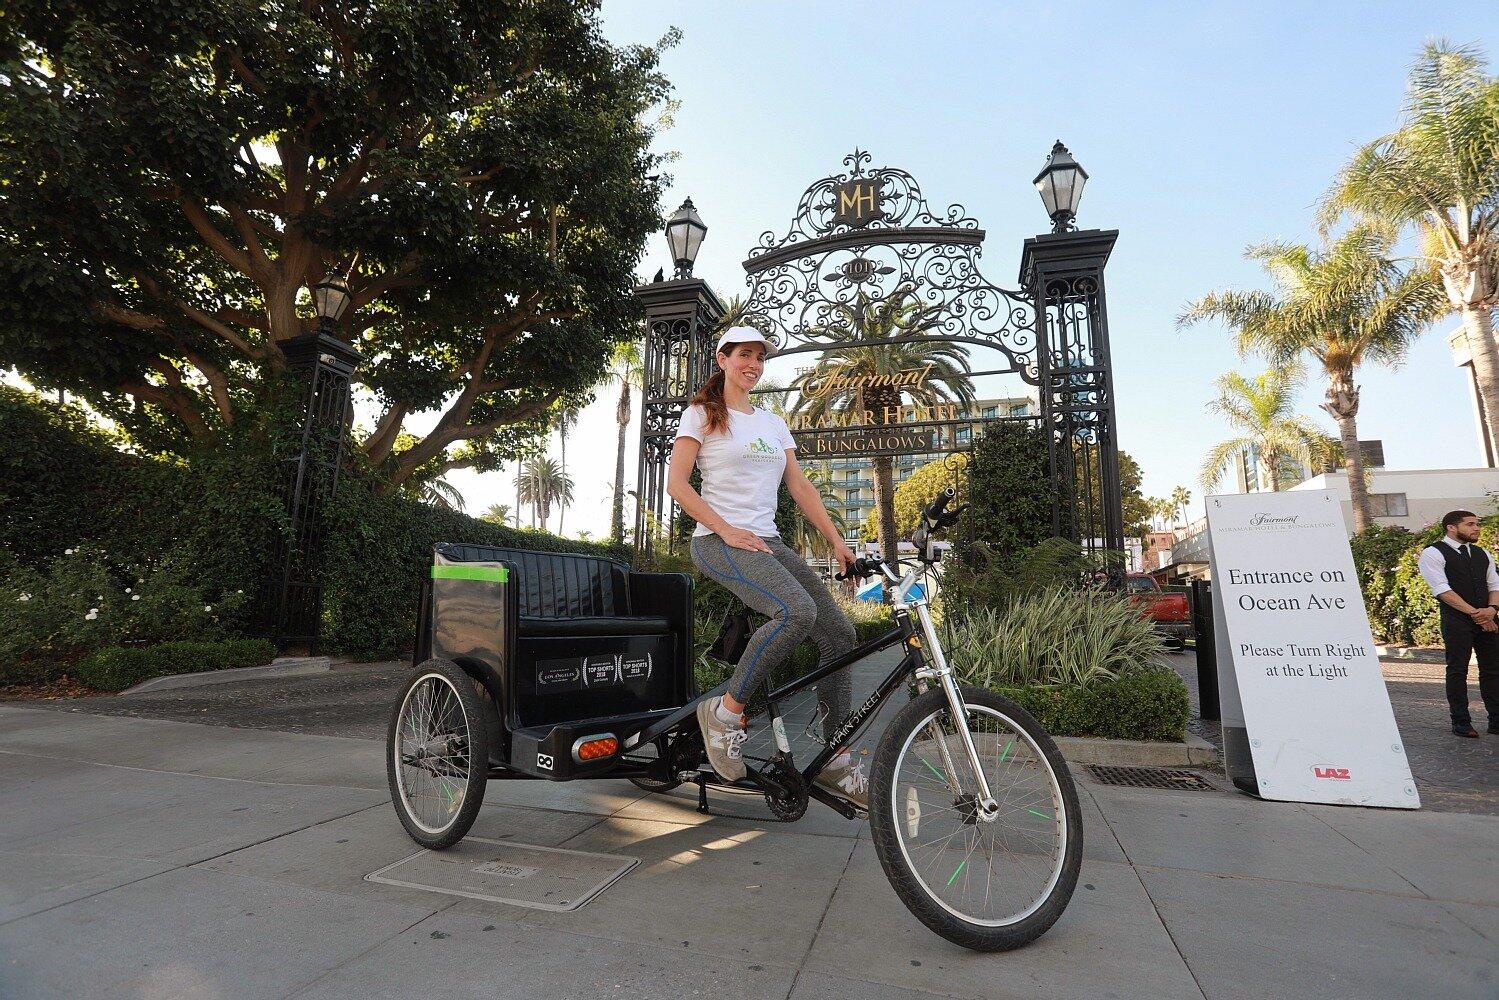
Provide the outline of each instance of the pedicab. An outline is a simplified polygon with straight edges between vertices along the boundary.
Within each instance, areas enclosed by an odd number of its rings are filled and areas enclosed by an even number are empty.
[[[709,812],[708,789],[760,795],[776,821],[799,820],[813,799],[849,818],[864,818],[865,810],[814,781],[839,750],[857,741],[892,697],[907,695],[874,744],[867,815],[876,854],[897,896],[924,925],[952,942],[978,951],[1010,950],[1037,938],[1059,918],[1073,894],[1081,861],[1082,829],[1076,789],[1054,741],[1025,709],[991,691],[960,683],[948,663],[917,575],[939,559],[935,537],[959,518],[948,491],[927,508],[913,537],[918,559],[903,573],[875,557],[859,558],[845,575],[861,581],[878,575],[891,590],[894,626],[889,632],[765,694],[757,725],[768,738],[745,744],[746,778],[726,783],[708,765],[695,712],[698,702],[725,689],[697,692],[694,680],[693,581],[687,574],[642,572],[607,558],[453,543],[438,543],[421,599],[413,669],[401,689],[389,723],[387,761],[393,805],[409,836],[426,849],[441,850],[461,841],[475,821],[489,780],[627,780],[650,792],[668,792],[685,782],[697,784],[699,810]],[[797,759],[782,709],[832,672],[893,648],[901,660],[850,713]]]

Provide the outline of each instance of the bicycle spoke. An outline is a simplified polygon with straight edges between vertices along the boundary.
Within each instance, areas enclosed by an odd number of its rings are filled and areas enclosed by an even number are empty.
[[[894,803],[909,803],[912,819],[897,818],[897,834],[912,870],[932,899],[967,920],[997,926],[1020,919],[1045,900],[1060,873],[1065,851],[1065,831],[1058,819],[1059,802],[1050,766],[1028,736],[992,710],[971,704],[966,722],[997,813],[990,821],[980,816],[976,775],[956,723],[942,710],[914,726],[894,767]]]

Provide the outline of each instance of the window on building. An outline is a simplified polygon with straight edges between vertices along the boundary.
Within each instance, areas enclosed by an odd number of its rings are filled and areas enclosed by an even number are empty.
[[[994,417],[997,413],[997,407],[992,406],[982,408],[982,415],[985,417]]]
[[[1382,494],[1374,493],[1369,496],[1372,517],[1407,517],[1408,513],[1407,495],[1403,493],[1390,493]]]
[[[969,428],[963,427],[965,428],[959,428],[956,433],[956,440],[958,444],[964,444],[968,443],[971,435]]]
[[[1010,406],[1009,411],[1009,416],[1024,416],[1029,415],[1030,409],[1028,403],[1022,403]]]

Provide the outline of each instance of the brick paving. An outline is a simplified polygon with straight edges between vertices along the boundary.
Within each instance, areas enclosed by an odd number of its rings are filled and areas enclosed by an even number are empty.
[[[1484,734],[1487,722],[1479,696],[1476,665],[1469,670],[1470,709],[1476,727],[1482,735],[1477,741],[1453,735],[1444,691],[1444,664],[1385,659],[1381,663],[1394,712],[1421,797],[1423,808],[1438,811],[1499,815],[1499,737]],[[1222,748],[1217,723],[1196,718],[1199,708],[1195,653],[1190,650],[1168,657],[1190,690],[1194,717],[1188,727]]]

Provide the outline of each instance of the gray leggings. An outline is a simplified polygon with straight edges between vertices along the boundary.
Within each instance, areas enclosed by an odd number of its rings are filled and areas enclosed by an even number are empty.
[[[827,586],[805,562],[776,536],[764,538],[772,553],[752,552],[728,546],[716,533],[692,538],[691,555],[696,567],[738,597],[747,606],[770,619],[752,634],[728,684],[728,691],[738,702],[745,703],[774,667],[786,661],[802,641],[811,637],[818,649],[821,663],[854,648],[857,642],[856,631],[834,599]],[[816,684],[819,701],[824,708],[824,731],[829,736],[850,710],[851,680],[847,667],[833,673]]]

